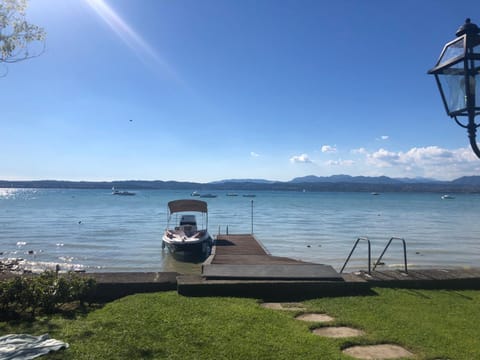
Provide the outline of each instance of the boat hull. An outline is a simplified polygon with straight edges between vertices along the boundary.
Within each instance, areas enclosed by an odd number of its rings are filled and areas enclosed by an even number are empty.
[[[163,241],[162,248],[167,247],[171,253],[177,253],[179,252],[195,254],[208,254],[210,253],[213,242],[212,238],[208,234],[200,239],[194,239],[194,240],[187,238],[183,240],[181,239],[171,238],[166,235],[163,236],[162,241]]]
[[[124,192],[117,191],[119,192],[113,192],[112,195],[123,196],[134,196],[135,194],[135,193],[123,191]]]

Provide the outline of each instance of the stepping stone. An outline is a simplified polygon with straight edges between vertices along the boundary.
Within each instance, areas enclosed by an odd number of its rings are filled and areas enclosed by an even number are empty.
[[[355,358],[360,359],[377,359],[375,360],[392,359],[414,357],[414,354],[403,348],[397,345],[385,344],[380,345],[358,346],[349,347],[343,350],[343,353]]]
[[[280,303],[270,302],[266,302],[261,304],[261,306],[265,308],[277,310],[298,311],[304,311],[305,307],[300,303]]]
[[[298,320],[310,322],[330,322],[334,320],[334,318],[330,316],[325,314],[311,313],[308,313],[297,316],[296,319]]]
[[[312,332],[316,335],[333,338],[337,338],[356,337],[365,335],[365,333],[361,330],[356,329],[348,327],[321,327],[323,328],[318,328],[313,330]]]

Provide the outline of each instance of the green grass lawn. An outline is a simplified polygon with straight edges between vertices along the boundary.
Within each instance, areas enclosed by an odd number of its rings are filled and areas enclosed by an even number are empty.
[[[480,341],[477,330],[480,319],[480,291],[442,291],[375,289],[376,295],[366,296],[315,299],[302,302],[309,311],[326,313],[335,317],[335,325],[349,325],[364,330],[367,334],[362,338],[339,339],[322,338],[312,334],[310,329],[315,326],[322,326],[295,320],[297,312],[279,311],[262,308],[256,299],[220,298],[190,298],[181,296],[174,292],[134,295],[107,304],[103,307],[85,314],[79,313],[73,317],[52,316],[39,318],[33,322],[28,321],[0,323],[0,334],[15,333],[39,334],[49,332],[52,337],[68,342],[71,346],[68,350],[45,357],[52,359],[352,359],[341,354],[341,348],[351,344],[368,344],[389,342],[401,345],[418,355],[418,359],[480,359]]]

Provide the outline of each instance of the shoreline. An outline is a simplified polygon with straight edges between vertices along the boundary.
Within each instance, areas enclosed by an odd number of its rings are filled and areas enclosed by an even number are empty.
[[[20,275],[27,274],[39,274],[46,271],[55,271],[59,273],[73,272],[78,273],[86,273],[85,269],[77,269],[56,263],[44,263],[43,266],[35,266],[27,260],[23,258],[7,258],[1,259],[0,257],[0,274],[9,273]]]
[[[227,296],[271,299],[310,298],[367,294],[373,292],[372,288],[425,289],[467,290],[480,290],[480,268],[450,270],[437,268],[426,270],[409,270],[408,274],[397,270],[375,271],[370,274],[363,271],[342,274],[343,281],[299,280],[264,280],[240,279],[208,280],[200,275],[185,275],[175,272],[136,272],[80,273],[79,276],[92,277],[96,282],[96,288],[89,301],[108,302],[130,295],[166,291],[175,291],[184,296]],[[11,279],[18,276],[35,276],[35,273],[0,272],[0,281]]]
[[[198,271],[189,266],[187,270],[181,266],[168,269],[142,269],[136,268],[116,270],[111,270],[107,269],[100,271],[93,269],[87,270],[76,264],[45,262],[33,262],[30,260],[22,258],[0,258],[0,274],[11,274],[15,275],[34,274],[40,274],[46,271],[54,271],[61,274],[72,272],[74,273],[90,275],[95,274],[125,274],[168,273],[174,272],[179,274],[188,276],[193,275],[200,275],[202,264],[191,264],[194,265],[199,265]],[[414,271],[426,271],[440,269],[451,271],[469,271],[478,267],[474,264],[468,265],[454,265],[446,264],[418,265],[408,264],[408,269]],[[401,271],[404,265],[398,264],[392,266],[382,265],[377,266],[377,272],[382,272]],[[358,267],[352,266],[343,273],[357,275],[367,271],[366,267]],[[332,266],[336,269],[338,268],[330,264],[327,264]]]
[[[0,189],[39,189],[62,190],[107,190],[111,191],[112,187],[123,189],[143,191],[158,190],[168,190],[192,192],[196,190],[209,191],[243,191],[247,192],[256,191],[319,192],[355,192],[378,193],[386,192],[425,193],[455,193],[476,194],[480,193],[480,177],[477,176],[473,179],[465,177],[447,181],[434,180],[430,181],[416,181],[412,179],[408,181],[384,177],[344,177],[332,176],[328,178],[319,178],[315,180],[302,180],[294,179],[290,181],[271,181],[267,180],[259,181],[236,181],[201,183],[170,181],[144,181],[140,180],[130,181],[114,181],[106,182],[50,180],[12,181],[0,180]]]
[[[20,267],[20,262],[24,260],[20,258],[15,258],[13,259],[0,260],[0,274],[7,273],[19,273],[21,270],[21,274],[25,273],[24,272]]]

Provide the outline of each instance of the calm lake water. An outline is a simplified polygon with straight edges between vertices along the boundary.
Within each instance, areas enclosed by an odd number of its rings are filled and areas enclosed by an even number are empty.
[[[441,194],[429,193],[383,193],[375,197],[369,193],[293,192],[254,192],[256,198],[246,198],[241,191],[237,197],[226,196],[226,192],[216,191],[218,197],[207,199],[209,210],[209,232],[214,235],[228,227],[230,233],[250,233],[252,229],[252,199],[253,203],[253,232],[271,254],[331,265],[339,271],[357,237],[368,237],[372,243],[372,261],[377,258],[391,237],[400,237],[406,240],[409,267],[461,267],[478,266],[480,258],[480,194],[455,194],[455,199],[441,200]],[[88,272],[111,271],[165,271],[196,272],[201,265],[176,260],[161,245],[161,237],[167,221],[167,201],[190,197],[191,191],[168,191],[164,190],[136,191],[137,196],[114,196],[107,190],[0,189],[0,259],[21,258],[26,260],[24,267],[35,270],[60,264],[63,269],[84,270]],[[393,244],[384,257],[385,267],[394,268],[403,264],[402,248],[400,242]],[[360,244],[347,270],[367,269],[367,249],[365,244]]]

